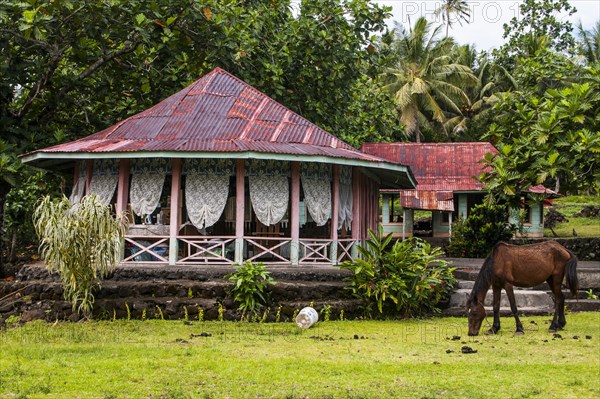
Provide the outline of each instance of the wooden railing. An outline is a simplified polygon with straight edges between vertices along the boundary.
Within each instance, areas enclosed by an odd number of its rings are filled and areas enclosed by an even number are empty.
[[[347,260],[352,260],[353,257],[352,254],[353,249],[357,242],[353,239],[338,239],[337,262],[338,264],[343,262]]]
[[[179,243],[179,252],[176,263],[183,265],[233,265],[235,257],[235,236],[196,236],[178,235],[177,239]],[[325,265],[338,264],[351,259],[355,241],[351,239],[340,239],[337,243],[337,253],[332,252],[332,241],[328,239],[318,239],[300,238],[299,243],[298,263],[306,265]],[[267,265],[291,265],[291,237],[267,237],[245,236],[243,248],[243,260],[253,262],[261,262]],[[169,263],[169,236],[163,235],[136,235],[125,236],[126,250],[122,263],[148,263],[165,264]]]
[[[182,264],[233,264],[235,241],[235,237],[227,236],[178,236],[178,241],[184,245],[184,257],[178,259],[177,263]]]
[[[331,260],[328,255],[330,246],[332,241],[329,239],[300,239],[300,245],[299,264],[332,264]]]
[[[169,236],[152,236],[126,235],[125,240],[126,250],[125,257],[122,262],[149,263],[147,262],[158,263],[168,263],[167,253],[169,244]]]
[[[247,258],[245,255],[245,260],[252,262],[261,262],[265,264],[290,264],[290,255],[289,257],[291,238],[271,237],[244,237],[247,248]]]

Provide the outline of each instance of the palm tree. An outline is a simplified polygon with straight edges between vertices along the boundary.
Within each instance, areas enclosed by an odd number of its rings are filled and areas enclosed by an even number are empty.
[[[600,62],[600,19],[590,31],[585,30],[580,22],[578,26],[579,34],[581,41],[580,43],[582,55],[586,58],[588,64],[596,63]]]
[[[446,25],[446,37],[448,37],[449,29],[453,22],[451,18],[452,14],[456,15],[456,19],[462,27],[462,21],[469,23],[470,13],[469,7],[466,0],[443,0],[439,7],[435,11],[435,15],[440,16],[441,14],[443,20]]]
[[[517,84],[513,76],[504,68],[498,64],[494,64],[486,53],[482,53],[478,54],[474,46],[470,45],[462,45],[454,48],[456,55],[456,62],[470,67],[473,71],[477,78],[476,84],[464,90],[469,100],[462,104],[460,110],[460,114],[449,117],[445,124],[446,131],[452,131],[454,135],[458,136],[463,135],[471,130],[473,123],[477,125],[485,124],[493,118],[492,112],[493,106],[499,99],[494,95],[500,93],[505,90],[517,89]],[[482,133],[474,131],[475,135]]]
[[[448,134],[443,125],[446,120],[446,113],[460,114],[461,105],[468,102],[468,98],[464,90],[477,83],[477,78],[468,66],[453,62],[451,49],[456,45],[451,38],[439,40],[438,36],[441,25],[432,30],[432,26],[425,18],[420,17],[408,31],[396,28],[393,46],[397,58],[396,65],[385,72],[384,79],[386,84],[383,88],[394,94],[396,106],[403,124],[408,135],[414,135],[417,142],[421,139],[421,126],[431,126],[431,121],[438,122],[446,134]]]

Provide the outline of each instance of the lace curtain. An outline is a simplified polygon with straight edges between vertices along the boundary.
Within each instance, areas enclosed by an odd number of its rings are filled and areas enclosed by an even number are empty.
[[[230,178],[234,173],[234,166],[233,161],[222,159],[185,160],[183,172],[186,176],[185,199],[188,216],[192,224],[199,229],[204,229],[213,225],[218,221],[224,210],[227,202],[229,191],[229,182]]]
[[[351,226],[352,218],[352,207],[353,203],[352,190],[352,167],[344,166],[340,166],[339,204],[338,223],[338,228],[341,229],[345,221],[347,229]]]
[[[289,198],[289,180],[288,180],[290,168],[288,162],[276,161],[250,160],[247,164],[247,168],[248,172],[250,197],[253,209],[258,219],[263,225],[268,226],[279,223],[285,215],[288,208]]]
[[[157,158],[155,159],[139,159],[133,160],[131,169],[132,175],[130,191],[130,201],[132,210],[137,216],[141,217],[152,214],[159,205],[166,174],[170,169],[168,160]]]
[[[73,204],[79,203],[85,194],[86,174],[87,176],[86,169],[86,161],[78,161],[78,176],[76,182],[73,187],[71,194],[69,198],[70,203]]]
[[[315,222],[317,226],[322,226],[326,224],[331,214],[331,165],[318,163],[302,163],[301,176],[305,202],[310,215]]]
[[[117,186],[118,180],[118,161],[113,159],[108,159],[104,160],[94,160],[93,173],[89,187],[89,194],[95,194],[100,202],[106,204],[110,204]]]

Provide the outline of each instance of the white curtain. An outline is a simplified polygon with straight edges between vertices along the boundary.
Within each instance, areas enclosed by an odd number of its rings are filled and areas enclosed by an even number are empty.
[[[253,209],[259,221],[266,226],[273,225],[279,223],[285,215],[288,208],[289,198],[289,175],[290,167],[288,162],[255,160],[250,160],[247,165],[249,180],[249,185],[250,197]]]
[[[78,177],[76,182],[72,189],[71,194],[69,198],[70,203],[73,204],[79,203],[85,194],[86,174],[86,165],[85,161],[78,161],[79,166]]]
[[[132,210],[137,216],[141,217],[152,214],[159,205],[165,179],[165,173],[161,174],[133,174],[132,176],[130,192],[130,201]]]
[[[227,201],[229,189],[229,176],[205,175],[197,175],[195,174],[186,176],[186,188],[185,193],[186,207],[189,219],[196,228],[203,229],[212,226],[218,221],[224,210]]]
[[[249,188],[251,201],[253,209],[259,221],[266,226],[273,225],[281,221],[285,215],[288,207],[289,197],[289,184],[287,176],[249,176]]]
[[[341,229],[345,221],[347,228],[351,227],[352,217],[352,206],[353,202],[352,189],[352,167],[342,166],[340,168],[340,179],[339,194],[340,200],[338,218],[338,227]]]
[[[112,199],[118,183],[118,161],[114,160],[94,160],[93,174],[89,186],[89,194],[95,194],[100,202],[109,205]]]
[[[170,168],[170,164],[166,159],[158,158],[148,158],[146,159],[136,159],[132,161],[131,170],[132,174],[130,192],[130,202],[133,213],[140,217],[152,214],[159,205],[166,175]]]
[[[198,229],[204,229],[213,225],[219,220],[226,206],[229,192],[229,182],[230,178],[233,174],[233,163],[231,160],[217,159],[203,159],[201,160],[187,160],[184,165],[184,169],[183,173],[186,175],[185,192],[186,209],[191,223]]]
[[[315,222],[317,226],[322,226],[326,224],[331,214],[331,169],[330,165],[314,163],[303,163],[301,176],[305,202],[310,215]]]

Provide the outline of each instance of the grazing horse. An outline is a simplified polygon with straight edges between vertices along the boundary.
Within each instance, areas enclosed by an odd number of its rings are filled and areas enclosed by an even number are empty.
[[[566,282],[571,293],[574,297],[578,291],[577,266],[577,257],[571,252],[555,241],[546,241],[540,243],[528,245],[512,245],[502,242],[498,243],[486,259],[477,277],[467,302],[468,320],[468,336],[474,336],[478,335],[482,322],[486,315],[484,307],[484,299],[491,285],[493,292],[493,301],[494,321],[487,334],[496,334],[500,329],[500,321],[499,316],[501,289],[505,289],[516,323],[516,335],[524,334],[523,327],[518,316],[513,287],[533,287],[546,281],[554,295],[555,310],[553,319],[548,332],[555,332],[566,325],[564,313],[564,296],[561,288],[563,279],[566,273]]]

